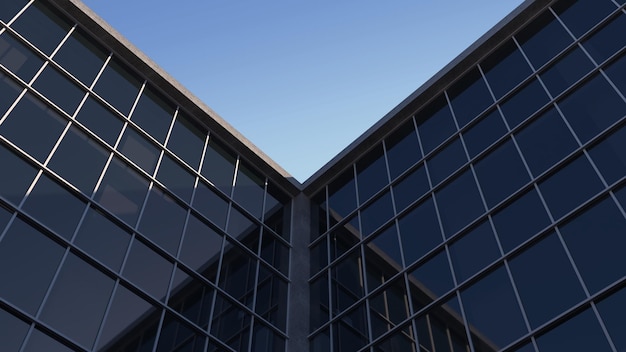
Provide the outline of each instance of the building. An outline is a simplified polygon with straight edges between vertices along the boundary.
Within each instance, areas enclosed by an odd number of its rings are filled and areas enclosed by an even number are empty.
[[[3,351],[444,351],[626,351],[626,262],[626,31],[626,0],[526,1],[303,184],[298,183],[199,100],[195,98],[77,0],[4,0],[0,4],[0,345]]]

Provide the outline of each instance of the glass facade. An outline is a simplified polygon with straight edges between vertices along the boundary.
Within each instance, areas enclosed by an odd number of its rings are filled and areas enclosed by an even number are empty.
[[[8,351],[313,351],[353,352],[619,351],[626,349],[625,328],[626,282],[626,128],[626,39],[626,3],[619,0],[527,1],[504,27],[508,32],[479,55],[452,77],[416,98],[411,111],[402,110],[375,133],[306,183],[298,185],[195,104],[150,68],[144,68],[122,43],[98,38],[103,28],[74,4],[55,0],[5,0],[0,5],[0,346]]]

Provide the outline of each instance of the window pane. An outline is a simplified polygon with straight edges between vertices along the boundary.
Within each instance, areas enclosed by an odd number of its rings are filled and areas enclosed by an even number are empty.
[[[76,245],[100,261],[114,270],[119,272],[130,241],[130,234],[125,230],[108,218],[101,212],[93,208],[90,208],[82,223],[74,241]]]
[[[411,119],[405,123],[395,132],[385,139],[385,143],[390,174],[392,180],[398,176],[421,158],[421,153],[412,119]]]
[[[521,151],[524,156],[530,170],[535,177],[543,173],[553,165],[577,148],[577,144],[574,138],[567,128],[561,117],[555,109],[550,109],[535,120],[518,133],[515,137]]]
[[[484,207],[473,176],[470,170],[467,170],[437,192],[436,197],[443,228],[447,237],[451,236],[484,212]]]
[[[56,340],[40,331],[39,329],[35,329],[30,336],[28,341],[24,347],[22,351],[27,352],[37,352],[41,351],[54,352],[70,352],[73,350],[68,347],[62,344]]]
[[[141,233],[171,254],[176,255],[185,222],[187,211],[156,186],[151,189],[141,218],[139,222],[138,229]]]
[[[509,278],[505,269],[501,266],[479,281],[466,289],[461,294],[464,308],[469,325],[479,332],[482,338],[473,337],[474,346],[477,351],[488,351],[503,347],[525,334],[527,330]]]
[[[255,322],[253,337],[252,342],[252,351],[285,351],[285,339],[262,324]]]
[[[71,238],[77,225],[81,218],[85,208],[85,203],[79,199],[62,186],[43,174],[27,198],[23,207],[33,217],[60,235],[67,239]]]
[[[500,257],[500,251],[489,222],[485,221],[470,231],[458,240],[452,243],[449,248],[450,257],[453,264],[456,278],[459,283],[464,281],[475,274],[487,265],[491,263]]]
[[[29,48],[24,44],[8,32],[6,31],[0,35],[0,64],[1,64],[26,82],[29,82],[42,65],[44,60],[38,56]]]
[[[550,221],[543,205],[536,191],[532,188],[530,191],[514,200],[503,209],[499,211],[494,215],[493,220],[500,242],[505,253],[516,247],[530,238],[548,225]]]
[[[510,269],[532,329],[536,328],[586,297],[566,254],[557,236],[553,233],[510,261]]]
[[[429,185],[425,169],[422,165],[420,167],[411,172],[398,183],[396,185],[392,186],[396,208],[398,214],[410,204],[415,201],[428,192],[430,188]]]
[[[175,106],[169,100],[158,93],[149,86],[146,86],[130,119],[138,124],[141,128],[161,143],[164,143],[166,135],[168,131],[175,111]]]
[[[66,121],[50,108],[30,94],[26,94],[18,103],[6,119],[0,126],[0,133],[6,137],[29,154],[38,160],[43,162],[58,139],[66,123]],[[37,125],[37,129],[32,127]]]
[[[72,254],[70,254],[65,261],[42,310],[41,319],[59,331],[73,339],[86,348],[91,348],[94,342],[108,303],[114,284],[113,280]]]
[[[79,86],[72,82],[60,72],[49,64],[37,78],[33,85],[33,87],[41,93],[53,103],[70,115],[73,115],[85,93]]]
[[[558,3],[552,6],[556,13],[575,36],[579,37],[605,17],[616,9],[616,5],[609,0],[579,0],[575,2],[565,1],[556,2]]]
[[[73,184],[87,195],[91,195],[108,158],[108,152],[97,143],[82,132],[77,128],[71,127],[67,132],[54,154],[48,166],[61,176]]]
[[[76,119],[110,145],[114,145],[117,139],[123,125],[123,122],[112,112],[99,103],[94,98],[89,97],[83,105],[77,114]]]
[[[222,236],[203,222],[194,216],[190,216],[185,232],[185,235],[180,254],[180,259],[186,264],[210,280],[214,280],[219,260],[222,244]]]
[[[237,177],[233,194],[233,199],[243,206],[248,211],[253,214],[257,218],[261,218],[262,212],[265,183],[265,177],[262,175],[256,172],[246,164],[240,163],[237,175]]]
[[[364,291],[361,264],[361,257],[358,251],[354,251],[331,268],[331,296],[333,301],[334,313],[337,314],[344,310],[353,304],[364,295]]]
[[[626,128],[622,127],[617,131],[607,137],[597,145],[593,147],[589,150],[589,154],[603,176],[605,180],[609,185],[626,175]]]
[[[261,258],[265,260],[275,268],[283,273],[283,274],[288,275],[289,263],[289,248],[281,242],[273,235],[268,231],[264,231],[263,234],[260,253]]]
[[[206,329],[210,318],[210,311],[213,299],[214,290],[206,284],[185,272],[177,268],[174,278],[174,282],[168,302],[169,306],[202,328]],[[169,326],[168,328],[163,330],[169,330]]]
[[[575,132],[584,144],[598,133],[603,130],[626,114],[626,105],[621,97],[620,98],[602,75],[597,75],[557,104],[559,106]]]
[[[507,132],[507,129],[498,110],[493,110],[493,111],[480,120],[463,134],[463,138],[470,157],[473,158],[501,137]]]
[[[443,239],[436,212],[432,199],[429,197],[428,199],[401,218],[399,220],[399,225],[403,251],[406,264],[409,265],[427,253],[443,241]]]
[[[494,102],[479,71],[475,69],[469,72],[449,89],[448,92],[452,108],[460,128],[465,125]]]
[[[148,182],[135,171],[117,158],[114,158],[111,162],[101,183],[94,198],[97,201],[108,210],[132,226],[134,226],[148,189]]]
[[[28,188],[31,184],[38,171],[8,149],[2,145],[0,145],[0,160],[2,160],[3,170],[0,174],[0,195],[15,205],[19,205]]]
[[[76,28],[72,34],[65,42],[58,52],[57,51],[53,59],[86,85],[90,86],[103,64],[108,55],[107,50],[102,47],[92,38],[80,28]]]
[[[373,195],[389,183],[388,179],[386,165],[382,145],[379,145],[369,152],[356,163],[357,177],[357,181],[359,196],[359,202],[362,204]]]
[[[252,308],[257,266],[258,261],[243,250],[229,241],[226,246],[222,262],[219,286],[243,304]]]
[[[624,96],[626,93],[626,54],[614,63],[607,67],[605,71],[611,80],[617,87]]]
[[[534,67],[538,69],[562,50],[574,40],[571,37],[549,10],[539,16],[525,28],[516,35],[516,37],[526,55],[529,59]],[[550,42],[550,46],[545,44]]]
[[[360,241],[360,234],[358,226],[358,217],[355,217],[338,227],[335,227],[330,233],[330,244],[331,262],[345,253],[357,243]]]
[[[0,5],[0,19],[6,23],[16,15],[29,1],[23,0],[10,0],[8,1],[3,1]]]
[[[166,313],[164,321],[156,348],[155,352],[182,351],[204,351],[206,340],[205,336],[197,332],[189,326],[176,318],[170,313]]]
[[[114,58],[109,62],[95,85],[94,90],[97,93],[124,115],[128,114],[135,100],[142,82],[133,72],[120,63]]]
[[[0,243],[0,279],[3,284],[2,298],[15,305],[34,316],[51,282],[65,250],[34,228],[17,218],[10,227]]]
[[[546,71],[541,74],[541,78],[553,97],[557,96],[566,89],[581,78],[587,73],[595,67],[585,54],[579,47],[575,48],[549,67]]]
[[[488,207],[493,207],[529,181],[529,176],[516,148],[512,140],[508,139],[505,143],[501,145],[475,164],[475,171]]]
[[[543,106],[549,102],[549,98],[541,84],[537,79],[532,79],[531,81],[502,103],[501,107],[505,118],[511,129],[515,127],[532,115]]]
[[[329,196],[328,205],[330,213],[331,223],[332,219],[339,221],[356,208],[356,194],[354,176],[352,167],[351,167],[329,184],[328,189]]]
[[[366,344],[368,340],[368,322],[366,316],[366,312],[363,305],[361,305],[340,319],[336,323],[332,325],[334,340],[334,351],[354,351],[358,350]]]
[[[377,294],[369,299],[370,305],[370,319],[372,326],[373,338],[376,338],[402,322],[408,317],[409,311],[407,291],[402,278],[393,283],[383,291]],[[412,329],[406,329],[410,331]]]
[[[467,162],[467,157],[460,139],[456,137],[452,142],[447,145],[436,154],[426,161],[432,184],[436,185],[449,176],[460,167]]]
[[[287,282],[281,279],[278,275],[274,274],[264,265],[260,265],[259,270],[259,275],[257,287],[255,311],[273,325],[283,331],[285,331],[286,327],[287,301]]]
[[[488,57],[480,64],[492,91],[497,100],[521,82],[525,78],[530,75],[532,71],[525,59],[513,41],[509,40],[503,45]]]
[[[21,87],[17,85],[14,81],[7,76],[0,72],[0,116],[4,115],[4,114],[13,103],[18,96],[22,89]]]
[[[291,204],[291,196],[283,192],[272,182],[268,179],[267,187],[267,191],[265,199],[264,216],[264,224],[279,235],[286,239],[289,239],[290,232]]]
[[[207,132],[206,130],[190,118],[183,114],[179,113],[174,124],[168,143],[168,148],[190,165],[193,169],[197,170],[199,165]]]
[[[42,2],[33,2],[19,17],[11,26],[29,41],[49,56],[58,45],[71,27],[70,23],[65,17]]]
[[[123,276],[130,280],[134,284],[141,288],[157,299],[164,301],[171,277],[173,266],[174,265],[153,251],[136,238],[132,242],[130,251],[123,270]]]
[[[582,351],[586,350],[601,351],[612,351],[596,318],[591,309],[588,309],[569,320],[537,338],[537,345],[541,352],[549,352],[572,351],[577,350]]]
[[[598,63],[601,63],[626,45],[626,38],[623,36],[616,36],[615,33],[621,33],[626,32],[626,16],[622,13],[606,24],[590,37],[582,42],[585,48]]]
[[[29,325],[13,316],[7,312],[0,309],[0,326],[4,327],[0,331],[0,341],[2,341],[3,347],[8,351],[19,351],[23,341],[29,329]]]
[[[133,128],[129,126],[125,131],[123,136],[117,148],[119,151],[149,174],[153,174],[157,163],[160,151],[158,147]]]
[[[369,242],[365,246],[365,258],[368,276],[367,288],[370,292],[388,280],[392,276],[396,274],[402,267],[402,262],[401,251],[398,240],[397,230],[396,226],[390,226],[381,233],[377,235]]]
[[[237,351],[247,351],[249,344],[249,333],[251,320],[251,316],[236,305],[221,295],[217,295],[211,328],[211,334],[227,344],[229,346]]]
[[[226,219],[228,208],[228,202],[222,198],[217,194],[203,182],[199,182],[194,195],[193,205],[199,212],[210,220],[216,225],[223,229],[226,227]]]
[[[600,315],[609,334],[614,344],[618,351],[624,350],[626,347],[626,335],[622,333],[626,328],[626,320],[624,320],[622,312],[626,309],[626,289],[622,289],[613,294],[606,299],[603,300],[596,305]]]
[[[417,123],[422,147],[425,155],[432,151],[436,147],[449,137],[457,130],[449,107],[444,96],[440,96],[428,105],[415,116]]]
[[[418,289],[424,300],[420,300],[420,308],[429,303],[437,299],[452,289],[454,285],[447,254],[445,249],[428,259],[408,275],[409,282],[420,289]],[[412,296],[416,296],[415,291]]]
[[[558,219],[595,194],[604,188],[600,180],[592,167],[583,154],[582,155],[548,178],[539,184],[543,196],[554,218]]]
[[[202,175],[206,177],[211,183],[227,195],[230,196],[232,189],[235,165],[237,157],[230,149],[224,146],[213,138],[211,138],[206,149],[202,170]]]
[[[363,237],[367,236],[377,229],[394,216],[393,207],[390,193],[386,192],[385,194],[364,208],[361,212],[361,232]]]

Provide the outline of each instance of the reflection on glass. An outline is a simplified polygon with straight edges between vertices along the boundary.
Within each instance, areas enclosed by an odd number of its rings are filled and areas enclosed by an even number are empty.
[[[172,263],[168,261],[152,250],[135,238],[132,243],[122,274],[131,282],[144,290],[157,299],[164,300],[169,285],[173,267]]]
[[[156,186],[151,189],[141,218],[137,229],[148,238],[160,246],[172,255],[176,255],[186,218],[187,210],[181,206],[173,199]]]
[[[223,238],[215,230],[193,215],[190,215],[187,226],[185,230],[184,238],[179,257],[181,261],[208,279],[214,282],[217,269]]]
[[[0,36],[0,64],[1,64],[26,82],[30,82],[34,75],[42,65],[44,60],[38,56],[24,44],[7,31],[5,31]]]
[[[395,225],[389,227],[365,245],[365,256],[367,279],[367,287],[370,292],[382,284],[386,282],[394,275],[402,269],[402,260],[400,248],[398,241],[397,229]]]
[[[416,319],[418,338],[421,348],[430,351],[466,351],[471,350],[467,339],[460,308],[457,297],[453,298],[444,303],[433,308]]]

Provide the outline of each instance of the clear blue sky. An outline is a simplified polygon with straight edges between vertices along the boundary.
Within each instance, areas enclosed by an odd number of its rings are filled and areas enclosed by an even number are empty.
[[[176,2],[160,0],[84,0],[84,2],[128,39],[297,179],[304,181],[327,162],[522,2],[522,0],[376,0],[183,0]]]

